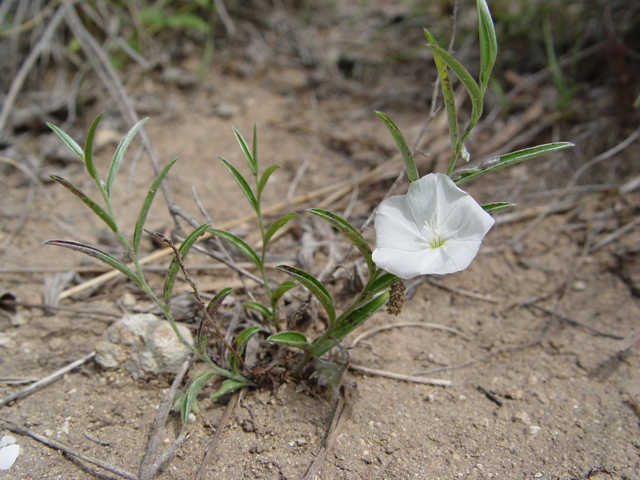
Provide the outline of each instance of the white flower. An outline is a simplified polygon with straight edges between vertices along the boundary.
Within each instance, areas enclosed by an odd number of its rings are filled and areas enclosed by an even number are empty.
[[[20,446],[16,444],[16,440],[13,436],[5,435],[0,440],[0,470],[8,470],[14,463],[18,456],[20,452]]]
[[[373,253],[373,259],[377,266],[403,279],[407,279],[424,274],[448,274],[466,269],[478,252],[481,242],[495,221],[469,194],[458,188],[446,174],[429,174],[411,183],[406,195],[392,196],[382,202],[378,208],[375,223],[377,247]]]

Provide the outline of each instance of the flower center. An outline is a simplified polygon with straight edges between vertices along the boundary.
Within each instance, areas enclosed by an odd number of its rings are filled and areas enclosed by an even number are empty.
[[[430,248],[435,249],[440,247],[444,245],[448,238],[448,231],[445,229],[440,229],[435,220],[435,214],[432,218],[431,222],[425,221],[424,227],[422,227],[426,235],[425,239],[427,244]]]

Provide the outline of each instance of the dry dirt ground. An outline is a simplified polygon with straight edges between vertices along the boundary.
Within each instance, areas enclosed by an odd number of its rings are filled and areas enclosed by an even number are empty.
[[[378,312],[361,330],[402,323],[436,324],[458,329],[463,336],[439,329],[400,327],[376,333],[349,351],[353,364],[404,374],[441,368],[428,377],[452,380],[453,386],[438,387],[349,372],[345,379],[351,403],[348,417],[317,479],[534,479],[640,479],[640,412],[634,405],[640,398],[640,360],[636,352],[623,349],[620,339],[640,328],[640,304],[637,297],[639,232],[632,228],[600,247],[604,238],[638,217],[640,192],[618,193],[617,187],[639,174],[637,142],[588,170],[577,183],[608,187],[562,190],[580,166],[625,139],[637,125],[637,113],[626,126],[616,114],[615,82],[600,79],[600,91],[587,84],[575,97],[580,119],[559,123],[547,80],[523,89],[508,111],[481,125],[467,145],[474,159],[551,140],[574,140],[578,147],[466,184],[479,203],[510,200],[519,206],[501,215],[468,271],[415,284],[399,318]],[[424,51],[391,68],[378,60],[397,31],[381,28],[396,12],[372,7],[365,12],[347,3],[336,25],[301,26],[288,16],[259,40],[225,51],[202,83],[185,89],[162,81],[157,71],[132,79],[126,87],[139,109],[150,116],[146,129],[162,162],[181,157],[167,182],[177,204],[202,221],[191,195],[192,186],[218,226],[250,214],[250,208],[216,157],[220,154],[239,167],[244,163],[230,127],[231,123],[247,136],[257,123],[261,167],[280,164],[265,192],[266,207],[347,179],[357,186],[326,206],[360,226],[387,192],[401,165],[393,141],[372,110],[381,109],[394,118],[412,143],[427,118],[433,69]],[[173,378],[134,379],[123,370],[105,371],[90,361],[44,389],[0,408],[0,417],[136,474],[158,405]],[[325,443],[337,401],[332,393],[288,380],[274,390],[249,390],[233,413],[204,479],[302,479]],[[94,244],[107,242],[102,224],[61,186],[48,182],[42,191],[19,170],[1,163],[0,242],[8,241],[0,257],[0,287],[25,303],[42,303],[44,279],[71,270],[88,280],[98,264],[77,254],[40,245],[49,238],[68,238]],[[0,315],[0,397],[18,390],[7,378],[41,378],[92,351],[98,338],[115,318],[100,314],[147,307],[144,296],[120,278],[89,293],[61,301],[61,305],[98,314],[19,307],[18,315]],[[172,414],[163,435],[165,445],[185,431],[189,436],[156,478],[192,479],[227,405],[207,400],[216,382],[202,392],[198,417],[181,429],[179,418]],[[12,469],[0,473],[2,480],[116,478],[111,474],[62,454],[26,436],[16,436],[23,450]],[[340,236],[302,212],[296,227],[278,241],[269,260],[299,265],[313,254],[312,271],[322,270],[332,248],[342,253],[347,245]],[[355,59],[378,70],[351,79],[332,68],[309,69],[279,53],[260,51],[276,39],[295,39],[298,45],[313,45],[312,33],[326,42],[314,52],[324,61],[350,44]],[[124,230],[134,227],[138,206],[153,176],[145,157],[138,163],[129,192],[125,188],[130,156],[117,182],[114,208]],[[40,154],[46,134],[21,133],[21,150],[40,159],[43,171],[60,173],[86,191],[96,194],[80,164],[66,157]],[[443,170],[447,137],[440,113],[424,135],[418,155],[420,174]],[[188,260],[204,292],[239,285],[237,276],[215,267],[215,261],[195,254]],[[90,105],[70,132],[80,141],[95,112],[105,108],[104,133],[127,130],[112,104],[107,99]],[[160,194],[146,224],[153,230],[170,230],[172,223]],[[253,244],[256,240],[256,224],[250,220],[231,227]],[[108,143],[96,153],[98,169],[105,172],[114,146]],[[199,57],[189,54],[174,67],[195,72]],[[356,27],[390,35],[356,40]],[[384,163],[383,174],[357,184],[357,180]],[[294,177],[304,163],[308,166],[294,192],[289,192]],[[329,193],[291,208],[319,206]],[[161,275],[150,271],[152,286],[161,287]],[[243,300],[245,293],[239,286],[231,296]],[[342,284],[338,280],[330,288],[339,294]],[[350,346],[358,331],[344,342]],[[373,230],[363,232],[373,242]],[[146,253],[154,247],[145,239]]]

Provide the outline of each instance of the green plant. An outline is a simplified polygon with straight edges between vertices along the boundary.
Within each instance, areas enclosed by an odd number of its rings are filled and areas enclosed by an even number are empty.
[[[278,265],[277,270],[291,277],[295,281],[273,282],[265,266],[265,252],[278,230],[297,217],[297,213],[288,213],[267,226],[262,212],[261,197],[271,175],[280,166],[272,165],[259,174],[256,127],[254,127],[251,148],[239,132],[233,129],[252,176],[254,186],[227,160],[220,158],[256,214],[263,245],[259,253],[238,236],[205,224],[197,227],[178,248],[169,240],[154,232],[148,232],[168,243],[175,253],[166,275],[162,299],[156,296],[145,280],[137,256],[144,223],[156,190],[175,161],[169,163],[153,183],[141,208],[131,244],[116,225],[110,201],[111,189],[124,152],[143,122],[136,123],[116,150],[105,181],[100,180],[93,163],[91,153],[93,138],[100,116],[92,123],[83,149],[57,127],[50,126],[80,158],[102,195],[106,210],[64,179],[53,177],[78,197],[108,225],[126,249],[133,262],[132,268],[92,246],[54,239],[45,243],[69,248],[95,257],[123,273],[141,288],[158,306],[183,342],[171,315],[170,299],[178,269],[182,271],[201,304],[203,315],[195,345],[189,347],[207,366],[207,370],[197,374],[187,389],[177,401],[184,422],[194,406],[197,394],[215,374],[226,378],[220,389],[212,394],[213,398],[242,387],[254,384],[253,372],[244,364],[243,354],[249,340],[261,327],[252,326],[243,330],[227,348],[226,369],[213,361],[207,353],[207,330],[211,327],[220,338],[224,338],[212,318],[230,289],[224,289],[205,307],[184,266],[183,259],[200,236],[207,232],[234,246],[259,269],[264,286],[266,302],[246,301],[243,306],[260,314],[272,333],[266,340],[273,344],[302,351],[293,373],[302,374],[309,364],[314,364],[319,381],[335,388],[339,385],[348,362],[348,356],[341,343],[345,336],[361,325],[389,301],[389,311],[397,313],[402,306],[402,280],[425,274],[447,274],[465,269],[474,258],[485,235],[495,222],[489,213],[513,206],[511,202],[496,202],[480,206],[456,185],[490,172],[572,146],[567,142],[553,143],[512,152],[454,172],[459,157],[470,160],[464,142],[482,114],[485,95],[497,54],[497,42],[492,18],[485,0],[477,0],[480,50],[480,72],[478,83],[456,58],[438,45],[434,37],[426,30],[427,46],[433,54],[440,80],[448,121],[452,152],[446,174],[431,174],[420,177],[412,153],[399,129],[386,114],[377,112],[395,140],[403,158],[410,184],[408,194],[388,198],[379,206],[375,226],[378,248],[372,249],[358,230],[339,216],[324,209],[314,208],[307,211],[327,222],[350,241],[363,258],[368,274],[365,284],[352,301],[340,310],[328,289],[314,276],[294,266]],[[305,287],[323,308],[328,320],[326,330],[310,340],[300,331],[278,331],[278,304],[284,293],[298,284]],[[451,70],[468,91],[472,107],[470,121],[460,134],[450,74]],[[336,345],[342,353],[342,364],[336,364],[321,357]]]

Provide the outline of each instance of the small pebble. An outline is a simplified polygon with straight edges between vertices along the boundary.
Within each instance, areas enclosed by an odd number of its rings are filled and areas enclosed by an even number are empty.
[[[580,280],[574,282],[572,286],[573,290],[576,291],[582,291],[586,290],[587,286],[585,282]]]
[[[533,425],[528,428],[527,433],[533,436],[539,433],[542,427]]]

